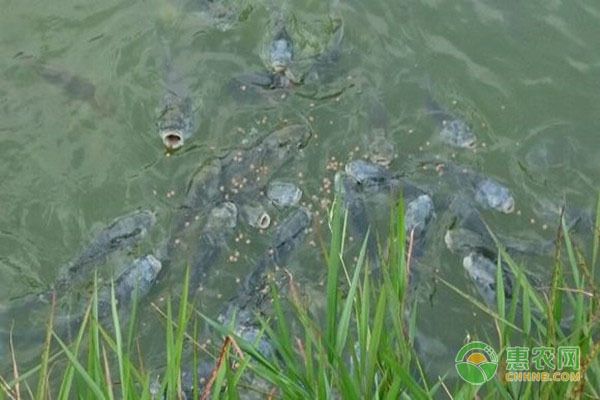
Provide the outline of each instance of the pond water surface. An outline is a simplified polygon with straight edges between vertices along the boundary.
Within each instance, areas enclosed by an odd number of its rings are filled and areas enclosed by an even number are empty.
[[[300,0],[276,6],[267,2],[222,1],[223,13],[213,9],[222,2],[187,1],[175,4],[165,0],[88,2],[64,0],[59,2],[3,0],[0,28],[0,305],[45,289],[56,279],[61,269],[99,230],[116,218],[137,209],[155,210],[159,222],[140,246],[109,261],[115,266],[164,246],[193,174],[205,161],[237,146],[252,135],[267,133],[287,123],[309,123],[314,133],[307,145],[274,176],[297,183],[304,191],[303,202],[313,210],[314,230],[288,266],[301,282],[319,282],[325,278],[317,231],[326,236],[324,199],[332,199],[331,185],[338,162],[364,156],[373,137],[369,129],[374,98],[383,105],[387,120],[387,134],[397,150],[391,168],[418,182],[417,159],[453,160],[505,183],[514,193],[517,212],[507,215],[484,211],[484,217],[493,229],[508,235],[553,238],[556,221],[542,220],[543,209],[567,200],[582,208],[593,208],[600,178],[600,48],[600,3],[590,0],[575,2],[548,0],[494,2],[489,0],[330,1]],[[476,294],[459,260],[444,248],[440,227],[419,265],[422,291],[418,325],[431,348],[428,353],[431,376],[452,372],[454,354],[468,334],[483,337],[492,329],[492,320],[445,287],[433,282],[437,274],[467,292]],[[314,87],[264,93],[252,98],[230,83],[234,75],[265,70],[262,54],[273,33],[271,27],[278,12],[292,22],[289,34],[296,39],[299,56],[310,57],[328,48],[331,24],[341,22],[343,29],[339,60]],[[271,229],[261,234],[242,225],[222,255],[207,273],[197,297],[199,306],[213,315],[234,292],[269,243]],[[173,68],[194,102],[199,127],[182,150],[168,156],[156,132],[156,109],[165,90],[165,42],[170,46]],[[425,108],[429,97],[473,126],[478,139],[476,149],[453,149],[438,140],[435,121]],[[173,262],[151,297],[154,302],[180,289],[186,257],[194,243],[183,243],[179,262]],[[31,65],[43,65],[81,79],[74,88],[54,84]],[[151,308],[144,308],[144,330],[149,334],[161,323]],[[542,258],[531,266],[542,281],[549,276],[551,264]],[[141,332],[144,339],[159,346],[162,338]],[[32,317],[14,320],[15,337],[19,338],[19,325]],[[8,319],[1,322],[3,341],[11,325]],[[46,313],[36,314],[42,330]],[[21,347],[27,348],[32,342],[23,335]]]

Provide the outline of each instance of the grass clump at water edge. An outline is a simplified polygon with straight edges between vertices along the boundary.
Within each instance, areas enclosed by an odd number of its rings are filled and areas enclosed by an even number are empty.
[[[122,327],[113,291],[109,322],[98,319],[98,298],[95,290],[74,342],[66,344],[54,332],[51,314],[40,364],[22,373],[18,360],[13,360],[12,376],[0,377],[0,399],[65,399],[69,398],[124,399],[182,398],[191,394],[193,398],[236,398],[252,392],[259,398],[325,399],[330,398],[358,399],[367,398],[397,399],[462,398],[600,398],[599,328],[600,310],[595,279],[599,246],[600,220],[596,222],[589,258],[576,246],[564,222],[557,236],[551,286],[542,294],[529,281],[525,267],[517,263],[499,246],[496,308],[492,307],[440,278],[449,289],[488,315],[495,325],[495,335],[484,338],[504,360],[509,346],[579,346],[581,363],[579,382],[508,382],[504,379],[507,365],[501,360],[496,378],[482,386],[474,386],[457,378],[452,365],[445,377],[433,378],[427,376],[414,350],[417,316],[417,302],[410,294],[411,240],[405,237],[402,204],[398,206],[380,262],[380,271],[370,271],[366,237],[355,262],[345,260],[346,218],[335,201],[330,214],[330,242],[324,257],[327,270],[327,277],[324,310],[313,311],[291,278],[285,295],[272,285],[273,313],[268,320],[261,319],[262,332],[274,349],[273,355],[261,354],[258,345],[246,341],[224,326],[217,326],[224,340],[210,353],[211,373],[203,383],[194,373],[191,393],[182,380],[182,361],[191,353],[194,372],[207,355],[199,339],[198,314],[189,301],[188,273],[175,311],[171,301],[166,301],[166,310],[153,306],[164,322],[164,366],[158,371],[148,371],[143,362],[143,352],[157,349],[144,349],[136,339],[137,306],[130,310],[127,325]],[[507,264],[515,278],[512,300],[504,297],[501,262]],[[205,320],[208,325],[216,325],[213,321]]]

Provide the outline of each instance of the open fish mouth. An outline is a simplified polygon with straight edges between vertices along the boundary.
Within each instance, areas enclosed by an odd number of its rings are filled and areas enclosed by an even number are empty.
[[[282,74],[283,73],[287,70],[288,66],[288,63],[281,61],[274,61],[271,66],[274,73]]]
[[[164,146],[169,150],[176,150],[182,147],[184,143],[184,139],[182,133],[177,130],[169,130],[161,132],[161,136]]]
[[[502,211],[503,212],[507,214],[514,212],[515,208],[515,202],[513,198],[510,198],[503,204]]]

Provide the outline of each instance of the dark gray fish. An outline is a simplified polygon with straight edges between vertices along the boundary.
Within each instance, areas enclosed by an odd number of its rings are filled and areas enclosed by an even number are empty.
[[[166,51],[165,62],[166,77],[165,80],[165,91],[157,111],[157,121],[156,123],[159,135],[165,147],[170,151],[176,150],[182,147],[186,141],[194,134],[197,127],[193,104],[192,100],[185,85],[181,81],[181,76],[178,76],[169,47],[165,44]]]
[[[357,187],[360,191],[372,193],[380,192],[383,193],[388,192],[395,193],[402,192],[404,199],[409,201],[423,194],[426,194],[426,191],[409,181],[401,177],[401,173],[392,172],[379,164],[359,159],[348,162],[345,166],[345,173],[356,183]]]
[[[303,72],[299,71],[298,74],[301,75],[301,81],[303,86],[314,86],[319,87],[330,83],[344,76],[340,66],[340,63],[342,59],[343,51],[342,47],[344,35],[344,26],[341,18],[330,18],[331,26],[331,37],[328,45],[325,51],[315,57],[310,63],[307,71]],[[342,91],[348,86],[344,86],[339,89]]]
[[[423,165],[431,164],[439,167],[441,182],[448,184],[452,190],[460,193],[466,191],[471,192],[474,200],[481,206],[487,209],[492,209],[507,214],[512,213],[515,209],[515,200],[509,188],[497,180],[477,172],[469,168],[449,162],[436,162],[424,162]]]
[[[575,206],[571,201],[564,199],[560,202],[551,201],[540,196],[536,196],[532,202],[533,211],[538,219],[554,226],[559,226],[561,222],[561,214],[564,219],[567,229],[572,232],[585,236],[593,235],[596,217],[592,210]]]
[[[269,69],[278,74],[284,74],[292,62],[294,54],[292,38],[291,38],[283,24],[280,24],[269,46]]]
[[[339,64],[341,53],[341,42],[343,35],[341,19],[332,19],[331,39],[327,49],[321,54],[299,60],[295,58],[294,45],[293,41],[285,26],[284,18],[280,15],[275,23],[274,34],[266,46],[263,57],[266,67],[266,72],[244,73],[234,78],[229,84],[230,90],[238,99],[247,100],[258,99],[262,96],[253,89],[267,90],[304,88],[298,93],[303,97],[316,99],[337,96],[354,84],[345,82],[339,88],[322,88],[326,84],[340,77]]]
[[[375,96],[370,96],[369,102],[371,105],[369,116],[368,131],[365,136],[368,140],[367,147],[370,161],[381,166],[388,167],[393,161],[397,154],[396,146],[389,136],[389,124],[387,111],[381,100]]]
[[[352,177],[348,174],[340,172],[335,174],[334,183],[335,189],[337,195],[341,201],[342,209],[348,213],[348,219],[351,234],[361,243],[368,237],[366,250],[368,258],[375,270],[379,268],[379,260],[375,232],[369,232],[371,221],[361,192],[358,187],[359,183]]]
[[[493,306],[496,304],[497,290],[496,278],[497,272],[497,264],[490,259],[479,253],[473,252],[463,258],[463,267],[473,281],[478,291],[488,305]],[[504,292],[506,299],[512,299],[513,280],[506,268],[502,267]]]
[[[294,183],[275,180],[268,183],[266,194],[267,198],[277,207],[281,208],[286,207],[297,206],[302,196],[302,190],[296,185]]]
[[[423,236],[428,225],[435,216],[434,205],[430,195],[424,194],[419,196],[415,199],[407,203],[405,211],[405,226],[407,235],[413,232],[414,238],[419,238]]]
[[[477,139],[471,128],[464,120],[452,115],[446,111],[432,98],[428,96],[426,107],[428,112],[438,124],[440,138],[445,143],[453,147],[462,148],[474,148],[476,144]]]
[[[433,200],[428,194],[423,194],[410,201],[406,204],[404,221],[407,241],[410,241],[411,233],[413,238],[412,258],[415,259],[420,258],[424,253],[426,232],[436,215]]]
[[[380,187],[384,185],[389,185],[393,177],[389,171],[380,165],[368,162],[364,160],[359,159],[351,161],[345,165],[345,171],[348,176],[355,180],[356,183],[362,187],[368,188],[375,187]]]
[[[193,121],[193,110],[192,101],[189,97],[180,95],[168,89],[163,97],[159,109],[157,121],[157,127],[159,135],[165,147],[169,150],[176,150],[182,147],[187,139],[193,135],[195,129],[195,125]]]
[[[54,289],[61,293],[74,283],[86,278],[82,275],[93,273],[92,268],[105,262],[110,255],[116,252],[128,250],[138,243],[145,236],[148,231],[156,222],[156,217],[154,213],[148,210],[140,210],[120,217],[116,219],[108,226],[100,231],[94,238],[89,245],[85,247],[81,254],[69,263],[54,284]]]
[[[450,251],[463,257],[473,251],[481,253],[487,257],[494,258],[498,253],[497,246],[481,214],[467,198],[459,195],[454,198],[448,206],[449,213],[453,215],[454,219],[444,238],[446,246]],[[495,233],[497,239],[509,254],[514,254],[547,256],[553,254],[555,246],[553,240],[524,239],[508,237],[499,233]]]
[[[486,208],[490,208],[507,214],[513,212],[515,208],[515,201],[509,189],[500,183],[490,178],[486,178],[477,183],[475,189],[475,200]]]
[[[175,242],[181,240],[181,236],[186,234],[186,228],[198,213],[210,209],[215,205],[228,199],[238,204],[244,203],[248,198],[254,199],[270,179],[272,175],[293,158],[307,143],[311,135],[310,126],[298,124],[285,126],[244,147],[235,148],[205,164],[193,177],[188,187],[182,210],[178,214],[167,247],[163,263],[170,259],[176,246]]]
[[[211,266],[215,264],[223,249],[225,248],[232,237],[236,226],[237,226],[238,212],[237,206],[231,202],[224,202],[211,210],[203,230],[194,246],[197,250],[193,256],[191,263],[190,284],[192,288],[197,288],[200,283],[201,279]]]
[[[241,291],[237,296],[230,300],[217,320],[224,324],[230,324],[235,320],[235,331],[248,342],[255,342],[256,336],[260,330],[260,324],[257,319],[257,315],[265,316],[268,312],[270,305],[269,277],[274,267],[285,265],[293,253],[304,240],[311,222],[311,214],[305,208],[298,208],[282,221],[278,226],[271,246],[258,261],[254,270],[247,278]],[[259,346],[267,355],[272,349],[270,343],[263,339]],[[275,282],[281,287],[284,282]]]
[[[147,295],[152,288],[162,267],[161,262],[152,255],[147,255],[136,259],[125,267],[114,282],[115,299],[119,310],[127,311],[134,301],[138,301]],[[84,317],[85,311],[91,297],[90,293],[78,294],[70,292],[57,293],[57,315],[54,320],[53,330],[62,338],[69,338],[79,329]],[[0,314],[0,321],[7,322],[18,318],[20,314],[32,315],[41,313],[48,314],[50,304],[45,293],[37,302],[28,302],[26,308],[20,301],[9,304]],[[33,343],[41,343],[45,334],[46,326],[38,321],[27,321],[28,327],[16,326],[17,338],[16,346],[26,346],[30,348]],[[111,284],[106,284],[98,289],[98,317],[103,319],[108,317],[111,313]],[[0,335],[0,354],[1,356],[4,337],[7,332],[1,330]],[[2,329],[11,326],[7,323],[2,325]]]
[[[218,322],[232,329],[234,333],[247,342],[256,345],[257,349],[263,356],[270,357],[275,353],[272,343],[261,333],[262,329],[258,316],[265,318],[271,314],[270,284],[275,267],[285,265],[293,253],[304,240],[311,222],[311,216],[308,210],[302,208],[298,208],[285,218],[278,226],[271,246],[257,262],[256,267],[246,280],[237,295],[228,301],[217,318]],[[213,365],[201,364],[196,373],[201,384],[206,382],[210,375]],[[188,393],[192,392],[192,374],[186,372]],[[280,278],[273,281],[281,290],[285,285],[285,278]]]
[[[307,143],[311,135],[309,126],[301,124],[289,125],[272,132],[262,139],[246,148],[233,149],[220,158],[221,167],[220,184],[233,200],[237,198],[243,199],[255,194],[270,180],[271,176],[294,157]],[[198,200],[206,190],[204,186],[197,186],[193,183],[188,190],[188,198]]]
[[[162,267],[161,262],[151,254],[136,259],[123,270],[114,283],[115,298],[120,309],[128,308],[133,302],[146,296],[151,290]],[[98,297],[99,316],[103,317],[107,316],[110,310],[111,299],[110,288],[106,287],[99,292]]]

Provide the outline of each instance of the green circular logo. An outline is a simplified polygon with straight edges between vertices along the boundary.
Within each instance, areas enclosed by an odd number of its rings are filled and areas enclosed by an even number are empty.
[[[490,346],[483,342],[475,341],[467,344],[460,349],[457,354],[455,360],[455,366],[460,377],[467,382],[472,384],[479,385],[489,381],[494,377],[498,367],[498,358],[494,349]]]

